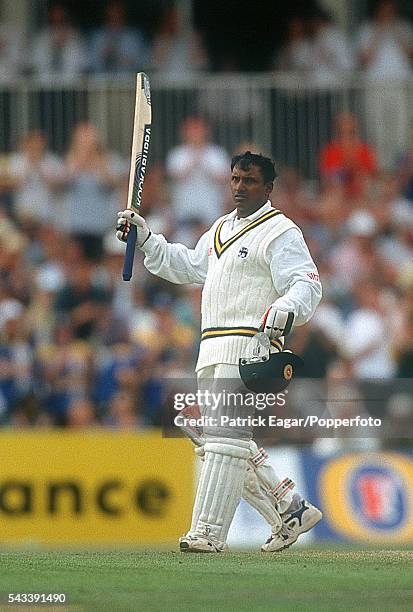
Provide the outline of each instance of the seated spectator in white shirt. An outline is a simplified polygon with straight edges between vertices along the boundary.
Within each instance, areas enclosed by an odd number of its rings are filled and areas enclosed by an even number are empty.
[[[196,219],[210,224],[218,217],[224,213],[223,205],[225,190],[224,184],[228,176],[229,159],[224,149],[209,142],[208,126],[203,119],[196,117],[188,117],[182,125],[182,132],[183,144],[171,150],[166,161],[167,172],[172,181],[172,191],[171,206],[176,220],[181,224]]]
[[[407,21],[399,17],[397,5],[393,0],[382,0],[376,8],[373,18],[362,25],[358,34],[357,45],[361,64],[369,81],[381,82],[406,80],[411,74],[411,60],[413,53],[413,28]]]
[[[97,74],[125,74],[135,72],[146,65],[148,52],[146,42],[141,32],[135,28],[126,25],[126,13],[124,3],[116,1],[111,3],[106,7],[104,24],[92,34],[89,52],[89,67],[91,72]]]
[[[332,19],[326,11],[318,9],[310,23],[312,34],[310,41],[310,54],[307,60],[310,64],[309,69],[309,83],[317,86],[342,84],[344,80],[349,78],[354,65],[353,58],[349,44],[344,33],[333,23]]]
[[[413,28],[409,23],[399,17],[397,5],[393,0],[382,0],[377,6],[373,19],[365,23],[360,30],[357,43],[359,57],[368,85],[365,96],[367,138],[376,144],[381,168],[390,169],[398,152],[407,144],[408,129],[411,113],[411,106],[406,85],[412,74],[411,61],[413,54]]]
[[[48,82],[54,82],[58,81],[69,82],[77,78],[84,71],[86,64],[86,58],[84,46],[80,34],[73,26],[66,8],[60,3],[50,5],[48,16],[48,24],[34,39],[27,65],[33,70],[35,77]]]
[[[381,378],[389,378],[395,373],[395,365],[392,359],[389,332],[391,335],[390,325],[388,325],[388,315],[383,303],[383,295],[379,287],[372,281],[365,279],[356,286],[354,293],[358,303],[358,307],[352,313],[347,320],[341,345],[344,357],[350,361],[352,366],[352,375],[358,379]]]
[[[282,46],[275,63],[275,68],[285,71],[299,72],[304,75],[308,73],[311,49],[307,31],[306,30],[306,23],[301,17],[294,17],[288,22],[287,27],[286,40]]]
[[[158,31],[155,36],[153,45],[152,58],[152,66],[161,73],[178,78],[206,68],[207,62],[206,54],[202,44],[202,40],[199,34],[195,32],[190,22],[184,20],[174,6],[167,11]]]
[[[11,81],[19,77],[23,67],[22,46],[21,34],[8,24],[2,23],[0,26],[0,82],[3,83]]]
[[[116,210],[119,205],[120,191],[127,177],[128,166],[118,154],[106,150],[102,144],[97,130],[94,125],[84,122],[77,125],[73,133],[72,140],[66,159],[66,190],[63,209],[59,219],[59,226],[78,239],[82,245],[86,256],[92,259],[102,255],[103,234],[111,228]]]
[[[47,143],[45,135],[38,130],[34,130],[23,137],[21,144],[20,151],[10,156],[6,175],[0,178],[0,183],[12,191],[13,196],[14,211],[21,220],[28,219],[42,223],[50,222],[56,217],[56,199],[59,189],[63,187],[65,176],[64,165],[60,158],[47,150]]]
[[[365,277],[372,277],[379,269],[378,255],[375,243],[377,232],[377,224],[375,218],[367,209],[356,209],[349,217],[346,223],[342,223],[342,236],[336,239],[336,243],[332,248],[329,257],[329,263],[342,295],[350,294],[354,286]]]

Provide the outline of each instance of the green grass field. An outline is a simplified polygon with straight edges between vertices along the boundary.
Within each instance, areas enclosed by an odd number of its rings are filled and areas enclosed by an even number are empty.
[[[233,553],[217,555],[188,555],[172,552],[33,552],[0,552],[0,591],[4,600],[4,594],[10,592],[66,592],[69,606],[42,606],[42,609],[102,610],[115,611],[129,610],[174,612],[194,610],[217,611],[324,611],[353,610],[372,611],[413,610],[413,553],[408,551],[370,551],[296,550],[274,555],[255,553]],[[36,606],[7,606],[2,602],[0,610],[31,610]]]

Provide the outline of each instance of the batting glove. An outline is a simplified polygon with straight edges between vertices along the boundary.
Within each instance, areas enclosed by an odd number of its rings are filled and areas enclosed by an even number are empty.
[[[137,236],[136,245],[141,248],[145,242],[146,242],[151,234],[151,232],[144,218],[135,212],[129,209],[117,213],[118,218],[116,228],[116,237],[123,242],[127,242],[128,235],[131,223],[137,226]]]
[[[294,319],[294,313],[282,311],[271,305],[267,310],[261,319],[260,324],[260,330],[264,331],[270,339],[276,339],[282,336],[286,336],[291,330]]]

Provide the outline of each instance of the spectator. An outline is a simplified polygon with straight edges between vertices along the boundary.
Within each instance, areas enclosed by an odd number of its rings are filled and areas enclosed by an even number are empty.
[[[185,23],[175,6],[166,12],[158,32],[155,36],[153,45],[152,56],[152,64],[155,69],[164,74],[176,78],[187,77],[195,72],[206,68],[207,64],[207,59],[200,35],[194,31],[190,23]]]
[[[353,378],[362,379],[390,378],[396,371],[392,360],[390,347],[386,339],[388,335],[387,315],[383,306],[382,293],[379,287],[373,282],[366,278],[357,284],[354,291],[358,305],[356,309],[347,320],[341,347],[343,355],[348,359],[351,364]]]
[[[343,238],[345,234],[345,223],[351,212],[351,206],[352,202],[346,197],[343,184],[337,184],[331,183],[323,186],[322,191],[315,200],[313,210],[314,218],[314,222],[307,225],[310,239],[315,240],[317,245],[315,249],[319,251],[319,258],[329,268],[331,263],[328,257],[332,248],[336,246]]]
[[[109,298],[105,290],[95,284],[93,280],[93,265],[90,261],[84,260],[78,262],[77,266],[71,270],[70,279],[60,291],[56,294],[55,308],[57,315],[63,320],[67,320],[73,330],[75,338],[84,339],[91,339],[97,331],[100,318],[107,303]]]
[[[380,267],[378,260],[378,256],[375,247],[375,240],[377,229],[377,225],[372,214],[365,210],[358,210],[351,214],[345,226],[347,234],[332,249],[330,255],[330,261],[334,275],[338,281],[338,283],[341,288],[341,298],[350,297],[355,285],[360,282],[362,278],[373,277],[375,273],[379,271]]]
[[[2,23],[0,26],[0,82],[5,83],[12,82],[21,75],[23,67],[22,40],[21,33],[12,28],[9,24]]]
[[[340,112],[335,119],[335,139],[323,147],[320,154],[320,175],[324,184],[335,183],[340,183],[344,185],[347,197],[356,197],[365,193],[369,179],[373,178],[377,170],[377,164],[375,152],[371,146],[361,140],[358,131],[358,125],[356,117],[348,112]]]
[[[287,216],[293,219],[303,230],[307,225],[311,226],[311,221],[315,221],[314,200],[313,195],[307,187],[299,173],[295,168],[289,167],[285,167],[280,171],[280,175],[275,185],[275,188],[271,198],[274,207],[281,210]]]
[[[40,225],[37,235],[41,251],[40,256],[40,260],[37,264],[37,268],[35,276],[35,281],[38,288],[46,291],[55,292],[63,286],[65,279],[65,271],[63,263],[64,261],[65,249],[69,247],[67,237],[51,224]]]
[[[96,417],[95,408],[92,402],[84,398],[80,398],[78,399],[74,399],[70,404],[67,413],[67,427],[72,430],[80,430],[82,431],[86,429],[96,428],[98,424]]]
[[[409,23],[399,17],[397,3],[393,0],[381,0],[377,5],[372,19],[363,24],[358,34],[358,47],[361,64],[364,68],[367,80],[377,82],[402,81],[408,79],[411,75],[410,61],[413,54],[413,30]]]
[[[67,412],[72,402],[88,395],[90,389],[93,369],[93,358],[92,347],[88,342],[75,337],[73,331],[70,320],[56,321],[53,336],[49,342],[39,343],[35,351],[37,382],[37,392],[41,399],[44,410],[55,426],[62,426],[66,425]]]
[[[176,315],[173,300],[171,296],[165,292],[161,292],[153,297],[151,313],[153,319],[140,320],[135,315],[130,322],[130,334],[139,344],[143,346],[155,356],[162,363],[172,362],[179,357],[185,357],[190,359],[193,355],[193,346],[198,333],[189,325],[180,321]]]
[[[8,421],[8,425],[17,430],[30,427],[35,428],[52,428],[54,424],[47,413],[45,413],[39,394],[32,391],[18,400],[12,412]]]
[[[143,348],[135,343],[120,343],[114,344],[105,350],[101,349],[97,355],[95,363],[95,371],[93,395],[97,402],[102,413],[107,413],[109,409],[110,403],[115,394],[121,391],[129,394],[135,398],[137,398],[140,391],[140,387],[145,376],[145,369],[147,356]]]
[[[26,233],[17,229],[16,225],[8,218],[3,216],[0,208],[0,296],[3,290],[7,293],[7,297],[12,297],[25,304],[30,300],[31,290],[31,277],[32,271],[25,260],[25,251],[30,241]]]
[[[401,179],[397,172],[387,172],[383,171],[378,176],[370,197],[370,208],[378,222],[379,230],[385,232],[393,222],[410,224],[413,218],[413,208],[410,203],[403,194],[403,189]]]
[[[300,73],[307,76],[310,65],[311,48],[309,39],[306,30],[306,23],[301,17],[294,17],[288,22],[287,29],[286,40],[279,53],[275,65],[275,67],[281,70]]]
[[[17,218],[30,222],[53,222],[56,216],[56,198],[64,183],[65,175],[63,162],[55,155],[47,150],[47,143],[45,135],[38,130],[33,130],[24,136],[21,143],[20,152],[11,155],[7,167],[7,173],[0,177],[0,185],[12,191],[14,204],[13,208]]]
[[[371,20],[362,25],[358,35],[357,45],[360,61],[367,81],[366,102],[366,120],[369,138],[376,143],[381,164],[386,168],[390,168],[397,153],[400,149],[400,144],[405,143],[410,111],[405,85],[411,77],[411,61],[413,54],[413,30],[410,24],[399,17],[397,3],[393,0],[381,0],[378,4]]]
[[[195,218],[209,224],[223,214],[224,182],[228,174],[229,160],[227,155],[223,149],[209,142],[208,133],[208,127],[203,119],[196,117],[188,117],[182,125],[182,134],[183,144],[170,151],[167,158],[167,170],[172,183],[172,190],[171,204],[177,224],[187,223]]]
[[[136,398],[130,393],[122,391],[118,391],[111,400],[108,414],[105,420],[107,426],[111,429],[122,431],[135,431],[144,427],[141,417],[137,414],[136,403]]]
[[[335,25],[327,12],[319,8],[310,22],[312,34],[310,41],[311,46],[309,56],[306,57],[309,64],[309,84],[320,87],[328,85],[342,85],[351,75],[354,63],[349,44],[344,33]]]
[[[71,82],[82,74],[86,66],[86,56],[83,42],[79,32],[73,27],[65,5],[56,3],[50,6],[48,14],[48,24],[34,39],[28,60],[29,67],[33,70],[35,77],[45,82]]]
[[[65,200],[60,222],[60,226],[65,229],[82,243],[85,254],[91,258],[99,258],[102,253],[103,234],[112,227],[114,216],[119,207],[119,189],[127,176],[128,168],[119,155],[106,151],[101,142],[96,128],[91,123],[81,123],[74,129],[71,145],[66,157],[66,178],[67,182]]]
[[[111,74],[118,75],[136,72],[146,66],[148,51],[146,42],[141,32],[127,25],[125,6],[122,1],[110,2],[106,7],[104,25],[92,34],[89,53],[89,66],[92,73],[97,74]]]
[[[11,411],[19,400],[31,391],[33,361],[33,357],[29,341],[28,332],[25,321],[25,310],[23,304],[10,296],[0,299],[0,393],[6,401],[7,410]]]

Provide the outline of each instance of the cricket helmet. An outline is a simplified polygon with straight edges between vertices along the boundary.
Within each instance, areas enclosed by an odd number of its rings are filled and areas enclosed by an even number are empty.
[[[239,370],[241,378],[247,388],[256,393],[278,393],[285,390],[288,386],[292,378],[302,367],[304,363],[302,359],[290,351],[286,350],[275,353],[271,353],[268,357],[264,356],[248,358],[241,358],[239,361]]]

